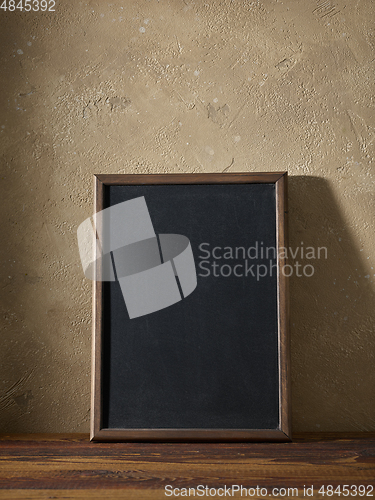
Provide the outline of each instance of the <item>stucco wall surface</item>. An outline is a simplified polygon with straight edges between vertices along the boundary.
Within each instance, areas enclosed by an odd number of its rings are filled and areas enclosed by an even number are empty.
[[[289,197],[290,246],[327,246],[328,258],[315,261],[313,277],[291,277],[291,305],[293,425],[295,431],[375,431],[374,239],[375,35],[375,3],[371,0],[283,0],[169,0],[79,1],[57,0],[54,12],[0,12],[0,53],[1,245],[0,430],[4,432],[88,431],[90,402],[91,284],[82,273],[76,239],[77,226],[92,213],[92,179],[94,173],[127,173],[288,171],[290,176]]]

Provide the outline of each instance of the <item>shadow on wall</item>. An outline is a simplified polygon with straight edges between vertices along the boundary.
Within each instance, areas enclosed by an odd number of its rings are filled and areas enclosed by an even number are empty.
[[[292,379],[293,431],[369,431],[375,429],[375,376],[373,368],[375,347],[373,305],[372,271],[364,265],[366,257],[360,250],[360,243],[354,239],[352,232],[341,215],[328,181],[322,178],[291,176],[289,180],[289,243],[294,252],[303,246],[305,255],[307,247],[327,247],[327,259],[323,250],[320,254],[320,259],[301,258],[301,250],[290,263],[313,264],[315,271],[312,277],[296,277],[294,273],[290,280],[292,363]]]

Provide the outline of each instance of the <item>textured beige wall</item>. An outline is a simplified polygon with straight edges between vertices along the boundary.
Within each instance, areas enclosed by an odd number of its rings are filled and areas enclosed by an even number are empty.
[[[374,239],[374,136],[375,3],[371,0],[305,0],[297,1],[247,0],[168,0],[79,1],[57,0],[56,13],[0,12],[1,82],[0,146],[1,150],[1,344],[0,403],[2,431],[88,431],[90,401],[91,284],[82,275],[76,241],[76,226],[92,213],[92,177],[94,173],[218,172],[288,170],[290,175],[290,237],[292,246],[317,244],[328,247],[328,259],[317,262],[313,278],[292,278],[291,286],[293,405],[294,430],[329,431],[375,430]]]

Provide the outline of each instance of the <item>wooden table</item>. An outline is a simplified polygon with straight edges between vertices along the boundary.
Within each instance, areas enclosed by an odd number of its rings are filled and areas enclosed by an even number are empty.
[[[289,498],[295,495],[298,487],[298,497],[304,497],[304,488],[314,487],[313,498],[330,499],[326,487],[324,497],[319,489],[323,485],[340,486],[341,495],[333,494],[333,498],[344,497],[349,492],[349,498],[362,498],[352,485],[364,485],[365,499],[375,499],[375,433],[367,434],[315,434],[293,435],[293,443],[237,443],[231,444],[187,443],[90,443],[87,434],[0,435],[0,498],[39,499],[55,498],[82,499],[164,499],[177,497],[165,495],[175,488],[175,493],[188,493],[190,488],[202,488],[195,490],[196,498],[228,498],[233,485],[243,486],[242,497],[246,498]],[[198,496],[206,486],[214,489],[205,496]],[[273,488],[286,488],[277,495]],[[349,487],[344,496],[344,485]],[[233,496],[241,497],[240,491]],[[194,498],[191,489],[189,498]]]

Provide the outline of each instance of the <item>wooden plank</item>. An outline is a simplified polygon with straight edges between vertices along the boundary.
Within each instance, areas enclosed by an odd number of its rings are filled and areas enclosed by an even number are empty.
[[[314,442],[312,441],[347,440],[359,440],[363,439],[367,440],[371,439],[375,439],[375,432],[293,432],[293,441]]]
[[[8,434],[4,433],[0,435],[0,448],[1,446],[1,441],[36,441],[40,442],[47,441],[56,441],[63,442],[67,441],[72,442],[85,442],[89,441],[89,433],[16,433]],[[375,432],[293,432],[292,436],[293,442],[306,442],[334,440],[368,440],[375,439]]]
[[[78,500],[82,499],[99,500],[105,499],[110,500],[124,499],[129,500],[164,500],[169,497],[166,496],[164,490],[125,490],[121,489],[115,490],[93,489],[91,490],[6,490],[0,491],[0,497],[9,500],[28,500],[61,499]],[[323,496],[314,490],[314,495],[305,498],[313,500],[327,500],[327,495]],[[221,499],[225,498],[221,492],[217,495],[213,495],[199,498]],[[245,494],[236,493],[230,498],[246,498]],[[247,498],[251,498],[255,500],[260,499],[264,500],[264,496],[255,495]],[[191,498],[197,498],[192,495]],[[169,498],[177,498],[173,496]]]
[[[32,436],[2,436],[0,444],[0,490],[81,490],[106,489],[139,490],[141,498],[146,498],[142,492],[152,490],[164,493],[165,486],[193,488],[203,485],[216,488],[238,484],[248,488],[259,486],[267,488],[296,487],[300,489],[305,485],[314,485],[315,489],[323,485],[374,485],[375,471],[375,434],[370,435],[365,439],[352,439],[336,434],[336,439],[328,441],[313,439],[290,443],[182,443],[90,443],[87,435],[39,436],[39,440]],[[2,498],[13,498],[8,495]]]
[[[44,490],[39,489],[35,490],[0,490],[0,499],[15,500],[39,500],[62,499],[77,500],[86,499],[95,500],[110,499],[115,500],[119,499],[134,500],[140,499],[145,500],[165,500],[166,498],[164,491],[160,490],[133,490],[127,489],[125,492],[123,489],[113,490],[94,489],[76,490],[70,489],[56,490],[46,489]]]

